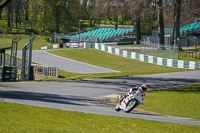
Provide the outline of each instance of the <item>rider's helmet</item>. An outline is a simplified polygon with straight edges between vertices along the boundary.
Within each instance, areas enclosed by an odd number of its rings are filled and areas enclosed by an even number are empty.
[[[146,84],[143,84],[140,86],[144,92],[147,91],[148,88]]]

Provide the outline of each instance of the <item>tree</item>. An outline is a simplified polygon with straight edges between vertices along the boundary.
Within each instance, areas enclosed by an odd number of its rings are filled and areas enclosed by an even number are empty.
[[[7,6],[12,0],[0,0],[0,10]]]
[[[0,10],[0,21],[2,18],[2,10]]]
[[[97,22],[98,22],[105,13],[109,4],[110,1],[100,0],[89,0],[88,3],[88,17],[90,21],[90,27],[94,27],[96,23]]]
[[[139,44],[140,44],[141,38],[141,19],[143,15],[143,13],[147,10],[144,8],[149,8],[150,4],[150,1],[148,0],[126,0],[127,4],[126,10],[127,8],[129,13],[130,13],[132,20],[133,21],[137,22],[136,23],[136,43]]]
[[[181,15],[182,13],[181,18],[181,19],[185,25],[187,23],[193,22],[195,18],[200,18],[200,7],[199,9],[200,5],[200,1],[198,0],[184,0],[183,2],[182,0]]]
[[[163,9],[163,0],[154,0],[152,1],[158,5],[158,32],[160,39],[159,43],[161,44],[159,45],[164,45],[165,43],[165,42],[164,38],[165,40],[164,33],[165,35],[164,30],[164,24]]]
[[[12,32],[12,15],[13,17],[12,12],[12,3],[9,3],[7,7],[7,25],[9,33],[11,30]]]
[[[173,36],[174,40],[173,44],[177,45],[179,48],[179,50],[182,50],[181,46],[179,42],[180,36],[180,29],[179,31],[180,24],[181,10],[181,0],[174,0],[174,21]]]
[[[19,0],[15,0],[15,20],[16,28],[18,28],[18,24],[20,20],[20,11],[21,1]]]
[[[29,5],[29,0],[25,0],[24,2],[25,8],[24,6],[25,10],[25,16],[24,20],[27,20],[25,21],[29,20],[29,15],[28,11]]]

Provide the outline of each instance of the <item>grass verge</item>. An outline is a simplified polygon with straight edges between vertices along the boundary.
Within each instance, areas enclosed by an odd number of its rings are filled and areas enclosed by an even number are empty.
[[[35,36],[35,38],[33,42],[33,49],[35,50],[40,48],[44,46],[51,45],[53,44],[51,42],[50,44],[47,40],[49,37],[50,39],[50,36],[44,35],[33,35],[29,34],[31,35],[23,34],[0,34],[0,48],[7,47],[11,47],[12,45],[12,40],[17,37],[21,38],[21,40],[20,40],[18,45],[18,49],[21,50],[26,42],[33,36]]]
[[[139,105],[136,109],[141,109],[148,112],[156,113],[164,115],[167,115],[180,117],[191,118],[195,119],[200,120],[200,84],[193,84],[195,85],[190,85],[182,87],[177,88],[173,88],[166,90],[156,91],[152,91],[146,92],[146,95],[144,99],[144,103],[143,105]],[[107,100],[103,102],[107,102],[111,104],[116,105],[118,100],[116,99],[105,99]]]
[[[178,133],[176,132],[189,133],[194,133],[200,131],[200,126],[187,125],[183,124],[177,124],[162,122],[150,121],[139,119],[128,118],[109,116],[100,115],[88,114],[77,112],[72,112],[59,110],[55,109],[43,108],[17,104],[9,103],[4,103],[0,102],[0,131],[4,133],[13,133],[30,132],[28,133],[37,132],[73,132],[88,133],[93,132],[98,133],[107,132],[111,133],[132,132],[144,132],[142,133],[149,132],[147,133],[163,132]]]
[[[162,91],[155,91],[147,92],[144,103],[146,103],[145,104],[138,107],[147,111],[155,112],[166,115],[178,116],[181,117],[192,118],[200,120],[200,84],[194,84],[196,85],[191,85],[178,88],[174,88]]]
[[[185,71],[182,69],[173,68],[162,66],[160,66],[143,62],[118,56],[103,52],[98,50],[92,49],[63,49],[61,50],[53,50],[48,51],[48,52],[64,57],[72,59],[83,62],[102,67],[115,70],[120,71],[120,73],[116,73],[98,74],[89,74],[81,75],[81,78],[88,78],[103,77],[107,77],[126,76],[130,76],[139,75],[150,74],[163,73],[178,72]],[[67,75],[62,75],[63,77],[67,77]]]
[[[185,52],[186,51],[180,51],[179,54],[179,58],[180,60],[191,61],[195,61],[200,62],[200,56],[199,52],[200,54],[200,50],[199,48],[198,56],[195,55],[195,51],[192,55],[191,57],[191,55],[187,55],[186,57]]]

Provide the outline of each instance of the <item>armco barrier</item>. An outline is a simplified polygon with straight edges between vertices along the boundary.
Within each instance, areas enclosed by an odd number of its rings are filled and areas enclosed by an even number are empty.
[[[123,50],[109,46],[99,43],[95,43],[95,49],[110,53],[111,54],[113,54],[127,58],[129,58],[145,62],[159,65],[164,66],[180,68],[189,69],[200,69],[200,62],[190,61],[186,61],[173,59],[169,59],[160,57],[145,55],[134,52],[130,52],[130,51]]]
[[[42,66],[38,65],[32,65],[33,69],[33,72],[36,74],[40,74],[46,76],[59,77],[59,69],[55,67]]]

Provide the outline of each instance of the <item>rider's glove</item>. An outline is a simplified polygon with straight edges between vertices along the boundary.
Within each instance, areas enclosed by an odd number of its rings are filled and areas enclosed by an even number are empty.
[[[129,92],[132,92],[138,89],[135,87],[134,88],[130,88]]]

